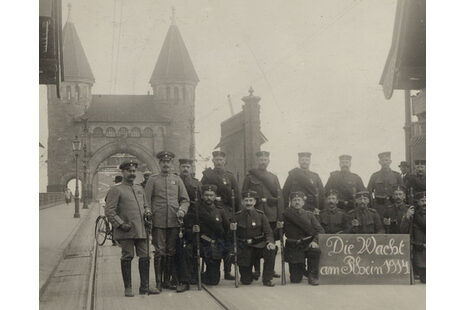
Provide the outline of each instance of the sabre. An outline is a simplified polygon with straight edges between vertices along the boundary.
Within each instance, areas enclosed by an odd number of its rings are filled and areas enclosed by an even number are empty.
[[[146,241],[146,246],[147,254],[149,258],[149,267],[150,265],[150,235],[152,228],[152,222],[150,218],[146,213],[144,216],[144,224],[146,231],[147,236]],[[148,272],[147,279],[147,280],[150,286],[150,272]],[[147,289],[147,295],[151,294],[150,293],[150,289]]]
[[[197,249],[196,247],[197,261],[197,284],[198,290],[201,290],[201,275],[200,254],[200,231],[199,212],[198,193],[196,190],[195,195],[195,210],[196,222],[197,224],[193,226],[193,231],[196,235],[196,241]]]
[[[239,275],[237,261],[237,240],[236,229],[238,228],[236,228],[232,230],[233,236],[233,249],[234,257],[235,277],[235,287],[237,288],[239,285]],[[233,223],[236,223],[235,212],[235,194],[234,189],[232,189],[231,200],[231,201],[233,208],[233,214],[232,219]]]

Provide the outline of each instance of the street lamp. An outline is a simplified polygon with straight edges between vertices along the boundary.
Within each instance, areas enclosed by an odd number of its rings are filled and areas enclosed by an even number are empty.
[[[75,156],[76,168],[75,173],[76,171],[75,182],[75,193],[74,197],[75,201],[75,209],[74,218],[78,218],[80,217],[79,210],[79,186],[78,182],[79,178],[78,169],[78,161],[79,153],[81,149],[81,142],[76,135],[75,138],[72,142],[72,148]]]

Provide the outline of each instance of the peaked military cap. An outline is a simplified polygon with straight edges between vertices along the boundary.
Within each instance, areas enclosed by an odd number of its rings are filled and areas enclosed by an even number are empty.
[[[167,151],[163,151],[159,152],[156,156],[159,160],[171,160],[175,157],[174,153]]]
[[[407,188],[405,186],[401,185],[395,185],[397,186],[393,186],[393,191],[404,191],[402,192],[407,193]]]
[[[331,195],[339,196],[337,195],[339,194],[337,190],[333,189],[331,189],[325,193],[326,197],[330,196]]]
[[[370,193],[367,191],[360,191],[355,194],[355,198],[365,197],[368,198],[370,197]]]
[[[426,192],[422,191],[423,192],[419,192],[415,193],[414,198],[417,200],[424,198],[426,198]]]
[[[222,151],[213,151],[212,154],[213,157],[221,157],[225,158],[226,157],[226,153]]]
[[[339,160],[351,160],[352,158],[352,156],[351,155],[343,154],[339,156]]]
[[[291,200],[296,197],[299,197],[305,200],[307,198],[305,194],[306,193],[300,192],[302,191],[298,191],[296,192],[291,192],[289,196],[290,201]]]
[[[426,165],[426,160],[415,160],[415,165]]]
[[[309,152],[299,152],[298,155],[299,158],[304,157],[311,157],[312,154]]]
[[[115,175],[114,182],[114,183],[118,183],[122,182],[123,178],[121,175],[117,175],[116,177]]]
[[[193,164],[193,160],[192,159],[188,159],[182,158],[184,159],[179,159],[179,164],[181,165],[185,164],[189,164],[191,165]]]
[[[386,151],[388,152],[383,152],[378,154],[379,159],[385,158],[389,158],[390,160],[391,156],[391,152],[390,152]]]
[[[270,152],[266,151],[258,151],[257,153],[256,151],[256,156],[259,157],[263,157],[261,156],[268,157],[270,156]]]
[[[253,198],[257,199],[258,197],[258,193],[254,191],[249,190],[247,191],[242,192],[242,197],[245,198]]]
[[[119,169],[124,170],[129,169],[127,168],[133,167],[137,168],[138,167],[138,163],[136,161],[130,160],[124,160],[126,161],[122,161],[124,162],[120,164]]]
[[[204,184],[206,185],[202,185],[201,188],[202,193],[206,191],[212,191],[216,193],[217,189],[217,186],[212,184]]]
[[[153,173],[151,171],[147,170],[142,174],[145,176],[149,176]]]
[[[409,164],[405,161],[401,161],[399,165],[399,167],[409,167]]]

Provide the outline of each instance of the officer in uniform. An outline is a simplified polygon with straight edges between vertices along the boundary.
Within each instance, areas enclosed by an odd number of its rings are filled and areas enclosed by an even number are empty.
[[[197,284],[197,264],[195,264],[196,258],[194,255],[196,252],[196,244],[194,241],[194,233],[192,230],[192,225],[197,224],[195,221],[195,214],[196,208],[195,203],[195,199],[201,199],[201,183],[193,175],[192,171],[193,159],[179,159],[179,164],[180,176],[186,188],[190,201],[190,207],[184,219],[184,244],[182,248],[182,253],[178,253],[178,264],[179,282],[186,284]],[[181,248],[179,245],[177,252],[181,252]]]
[[[226,154],[221,151],[212,151],[214,169],[208,168],[203,171],[203,176],[201,180],[201,184],[211,184],[217,186],[217,204],[224,208],[228,220],[231,220],[234,213],[240,210],[241,206],[240,198],[235,200],[235,204],[233,207],[231,198],[232,196],[232,190],[234,190],[236,197],[239,193],[239,189],[237,181],[232,172],[225,170],[226,158]],[[231,251],[223,258],[224,270],[224,276],[225,280],[232,280],[236,279],[231,274],[231,270],[232,260],[231,255],[233,248],[232,235],[227,235],[225,247]]]
[[[338,191],[330,189],[326,191],[326,204],[325,208],[320,212],[319,221],[321,225],[324,229],[325,233],[330,234],[334,234],[343,233],[346,228],[348,220],[346,213],[342,209],[338,208]]]
[[[346,212],[354,208],[354,195],[355,193],[366,189],[360,176],[350,171],[352,156],[344,154],[339,156],[339,161],[340,171],[335,171],[330,173],[330,176],[325,186],[325,191],[333,190],[337,191],[338,195],[338,207]]]
[[[106,197],[105,215],[114,227],[113,238],[118,241],[122,250],[121,261],[121,267],[126,297],[133,297],[131,275],[131,263],[134,256],[134,247],[139,258],[139,267],[140,283],[139,294],[145,294],[149,293],[155,294],[160,292],[149,288],[149,274],[150,258],[146,242],[147,236],[145,228],[144,216],[151,219],[152,214],[150,208],[146,203],[143,187],[133,183],[136,176],[137,163],[132,161],[125,161],[118,167],[122,170],[123,178],[122,182],[111,187]]]
[[[177,280],[175,261],[176,246],[180,224],[189,207],[189,197],[183,182],[181,178],[172,172],[174,154],[166,151],[161,151],[157,156],[161,170],[160,174],[150,176],[145,189],[147,202],[151,208],[153,215],[152,228],[152,241],[155,248],[155,259],[154,259],[157,288],[161,291],[162,285],[166,288],[173,288],[170,284],[170,278],[173,277],[173,281],[177,291],[181,292],[187,289],[186,284],[179,284]],[[164,277],[162,282],[162,272]]]
[[[236,213],[235,218],[235,222],[231,223],[231,230],[237,230],[237,236],[238,248],[237,261],[239,268],[241,284],[247,285],[251,284],[253,280],[252,268],[254,261],[263,257],[264,263],[262,281],[265,286],[274,287],[272,280],[274,271],[273,272],[275,257],[275,247],[272,229],[263,211],[255,209],[255,205],[259,195],[255,191],[242,192],[242,203],[244,208]]]
[[[209,285],[217,285],[220,280],[220,268],[221,260],[225,253],[225,239],[229,231],[230,224],[223,207],[215,205],[216,199],[216,193],[217,187],[214,185],[207,184],[201,186],[202,200],[198,207],[199,224],[192,212],[188,212],[188,216],[185,223],[189,222],[189,226],[199,225],[200,235],[200,250],[202,258],[206,265],[206,269],[202,276],[202,283]]]
[[[141,182],[140,186],[141,185],[144,189],[150,176],[152,174],[151,171],[147,170],[146,170],[143,175],[144,180],[145,181]]]
[[[257,203],[256,208],[264,212],[269,222],[274,235],[275,240],[279,239],[279,232],[277,229],[277,222],[281,222],[279,226],[282,227],[282,223],[283,202],[280,184],[276,175],[268,171],[267,168],[270,162],[270,153],[266,151],[260,151],[256,153],[258,164],[258,168],[249,170],[249,172],[245,178],[243,183],[242,192],[253,191],[257,192],[259,199]],[[260,273],[260,260],[254,262],[254,279],[258,280]],[[273,277],[279,278],[280,276],[275,271]]]
[[[318,243],[318,234],[326,233],[314,215],[303,208],[305,201],[305,194],[302,192],[294,192],[290,194],[291,206],[285,210],[283,214],[284,222],[284,229],[286,238],[285,253],[285,260],[289,265],[290,279],[292,283],[300,283],[306,270],[305,266],[306,262],[308,266],[308,274],[307,272],[308,283],[312,285],[318,285],[319,271],[319,264],[321,252]]]
[[[396,186],[393,192],[393,196],[392,198],[393,202],[384,208],[384,214],[379,214],[384,226],[385,232],[389,234],[397,234],[401,233],[400,228],[401,221],[406,212],[408,208],[405,202],[406,196],[406,190],[404,186]]]
[[[379,163],[381,166],[380,170],[372,174],[369,181],[367,188],[370,194],[370,196],[374,196],[372,206],[379,214],[383,214],[386,206],[390,204],[390,198],[392,197],[395,186],[403,185],[402,179],[400,173],[391,170],[390,166],[392,162],[390,152],[383,152],[378,155],[379,159]]]
[[[318,216],[320,209],[324,207],[324,188],[321,180],[318,174],[309,170],[309,168],[311,161],[311,152],[300,152],[298,155],[299,168],[295,168],[290,171],[283,187],[283,196],[285,209],[289,204],[289,197],[290,193],[300,191],[304,193],[307,198],[304,209],[314,212],[314,214]]]
[[[412,189],[414,194],[418,192],[422,192],[426,191],[426,160],[415,160],[415,174],[410,176],[407,183],[405,184],[408,191]]]
[[[346,233],[369,234],[384,233],[384,229],[380,219],[380,217],[376,210],[368,207],[369,203],[369,197],[370,195],[368,191],[362,191],[355,194],[356,201],[356,208],[348,212],[348,219],[346,229]]]
[[[422,283],[426,283],[426,192],[419,192],[415,194],[416,206],[410,206],[402,220],[400,229],[402,233],[409,233],[411,236],[411,242],[413,246],[413,259],[412,261],[414,272],[419,275]]]

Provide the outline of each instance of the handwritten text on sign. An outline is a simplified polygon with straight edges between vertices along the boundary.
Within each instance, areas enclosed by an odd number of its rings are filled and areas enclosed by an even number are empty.
[[[410,284],[410,250],[409,235],[399,234],[340,234],[336,235],[330,234],[323,234],[319,236],[319,242],[322,253],[320,263],[320,282],[323,284]]]

